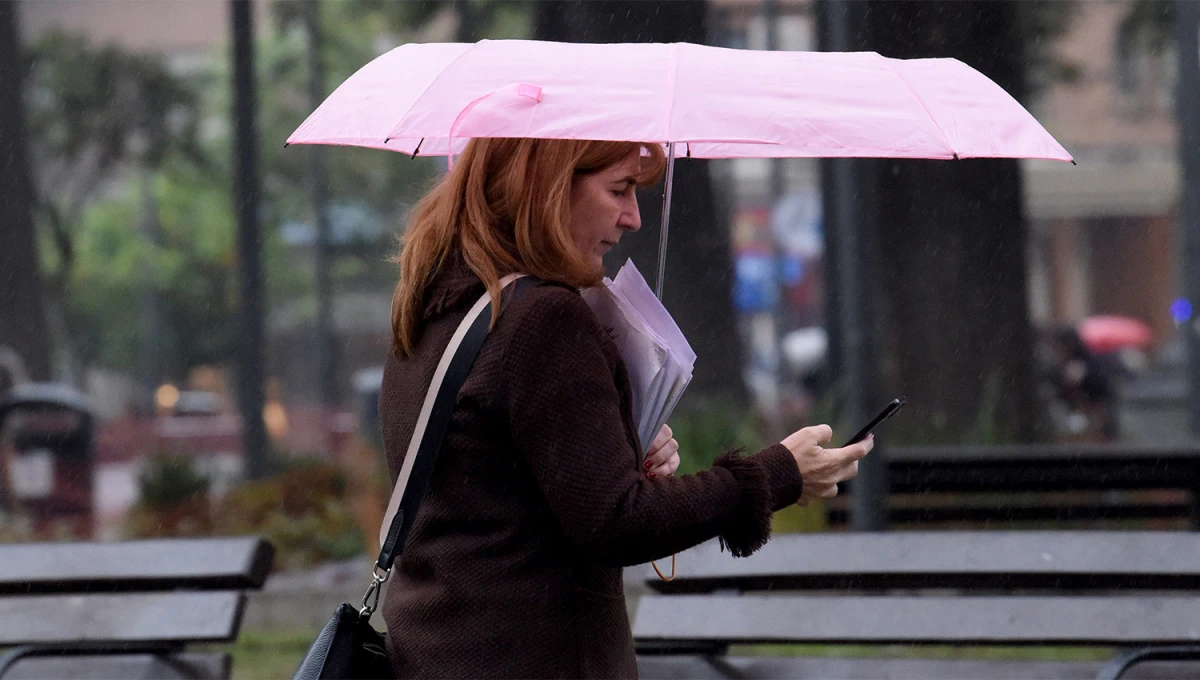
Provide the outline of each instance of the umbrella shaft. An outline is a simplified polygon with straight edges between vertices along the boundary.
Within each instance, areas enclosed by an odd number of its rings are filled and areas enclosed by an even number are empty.
[[[671,200],[675,159],[675,148],[674,143],[668,143],[665,185],[663,199],[662,216],[658,252],[659,257],[657,271],[656,294],[661,301],[664,284]]]

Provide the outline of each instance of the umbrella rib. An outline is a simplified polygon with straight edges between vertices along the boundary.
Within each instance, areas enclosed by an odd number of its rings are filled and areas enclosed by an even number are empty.
[[[883,56],[875,51],[874,55],[880,62],[890,73],[897,78],[924,112],[943,139],[948,149],[952,154],[955,160],[959,159],[958,153],[950,141],[938,122],[933,116],[921,98],[912,87],[909,82],[891,67]]]
[[[398,126],[411,111],[413,107],[417,104],[440,78],[468,53],[477,47],[479,43],[471,44],[467,43],[468,47],[447,64],[438,75],[431,79],[419,96],[414,99],[412,104],[408,109],[393,126],[387,137],[388,141],[396,136]],[[448,142],[448,156],[452,151],[449,147],[449,139]]]

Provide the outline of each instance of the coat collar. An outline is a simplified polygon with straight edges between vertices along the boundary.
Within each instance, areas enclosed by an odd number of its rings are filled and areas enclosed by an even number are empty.
[[[485,292],[486,288],[481,280],[468,266],[460,251],[456,249],[448,255],[439,273],[430,284],[426,292],[423,314],[423,320],[428,320],[445,314],[459,307],[467,300],[475,300]]]

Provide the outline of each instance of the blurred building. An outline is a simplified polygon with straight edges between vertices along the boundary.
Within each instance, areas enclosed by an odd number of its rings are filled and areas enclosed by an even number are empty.
[[[188,62],[206,55],[226,44],[230,27],[229,2],[218,0],[106,0],[99,2],[92,0],[24,0],[20,3],[21,13],[20,19],[24,41],[30,42],[53,29],[84,37],[96,45],[114,44],[131,51],[161,53],[172,63]],[[256,28],[261,32],[267,25],[269,0],[254,0]]]
[[[1160,345],[1174,334],[1171,306],[1179,291],[1177,215],[1180,177],[1173,92],[1175,59],[1170,40],[1160,50],[1151,31],[1137,31],[1128,20],[1137,0],[1114,0],[1110,2],[1078,2],[1069,24],[1050,50],[1058,60],[1074,68],[1077,78],[1055,80],[1028,103],[1032,113],[1077,158],[1078,166],[1051,162],[1023,161],[1026,213],[1030,223],[1029,278],[1031,320],[1039,328],[1075,323],[1094,314],[1116,314],[1136,317],[1150,324]],[[815,231],[809,222],[820,222],[819,212],[791,211],[808,222],[773,224],[769,214],[780,201],[804,204],[820,189],[816,162],[809,159],[766,160],[746,159],[713,165],[737,187],[731,199],[736,244],[761,244],[769,230]],[[765,49],[767,31],[762,0],[712,0],[714,42],[733,47]],[[802,50],[815,48],[815,27],[809,1],[779,0],[777,38],[779,49]],[[772,190],[771,172],[781,173],[776,196]]]
[[[1081,2],[1071,27],[1055,47],[1060,57],[1080,68],[1078,81],[1057,84],[1039,97],[1032,112],[1078,160],[1078,167],[1054,163],[1026,163],[1027,214],[1031,219],[1030,259],[1032,315],[1038,325],[1073,323],[1093,314],[1119,314],[1137,317],[1150,324],[1159,340],[1171,337],[1175,325],[1169,308],[1179,289],[1177,278],[1179,252],[1176,221],[1181,184],[1174,105],[1175,55],[1171,49],[1157,50],[1149,33],[1134,31],[1126,21],[1134,4],[1132,0],[1099,3]]]

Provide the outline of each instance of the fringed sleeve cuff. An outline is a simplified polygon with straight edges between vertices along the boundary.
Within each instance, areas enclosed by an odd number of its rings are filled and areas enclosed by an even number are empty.
[[[776,510],[796,502],[800,496],[802,483],[794,458],[786,448],[777,444],[751,457],[742,457],[738,451],[725,454],[715,461],[714,466],[726,469],[734,478],[739,486],[738,505],[727,527],[720,535],[721,544],[736,557],[748,556],[763,546],[770,537],[772,513]]]

